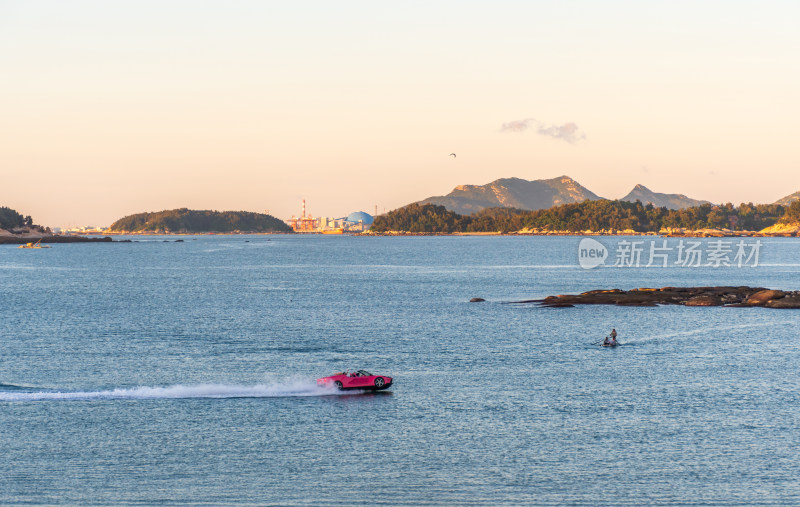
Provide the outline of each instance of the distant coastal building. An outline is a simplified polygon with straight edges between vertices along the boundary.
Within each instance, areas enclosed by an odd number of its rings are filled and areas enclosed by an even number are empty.
[[[323,233],[332,234],[348,232],[354,233],[368,231],[373,222],[373,217],[367,213],[359,211],[351,213],[346,217],[339,218],[325,217],[315,217],[308,215],[299,218],[293,217],[285,222],[296,232],[303,233]]]
[[[358,211],[349,214],[344,220],[346,224],[346,229],[355,232],[363,232],[369,230],[374,220],[372,216],[362,211]]]
[[[355,224],[361,223],[369,227],[373,222],[373,217],[365,212],[361,211],[357,211],[349,214],[345,219],[348,223]]]
[[[85,226],[80,226],[64,229],[59,229],[59,233],[68,235],[73,234],[105,234],[105,227]]]
[[[341,234],[345,232],[363,232],[368,230],[373,222],[373,217],[362,211],[352,212],[346,217],[339,218],[325,217],[314,217],[309,213],[307,213],[305,200],[302,200],[301,215],[300,217],[293,216],[285,222],[292,228],[294,232],[303,233],[312,233]]]

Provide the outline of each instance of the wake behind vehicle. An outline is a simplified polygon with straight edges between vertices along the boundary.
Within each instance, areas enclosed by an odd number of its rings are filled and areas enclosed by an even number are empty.
[[[349,373],[345,371],[330,376],[317,379],[317,385],[324,387],[333,387],[339,390],[382,390],[390,387],[393,381],[392,377],[378,375],[374,375],[364,370],[357,370],[359,371]]]

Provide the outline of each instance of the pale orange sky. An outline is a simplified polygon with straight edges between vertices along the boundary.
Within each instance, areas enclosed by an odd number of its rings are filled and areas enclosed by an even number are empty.
[[[131,213],[177,208],[265,211],[282,218],[298,213],[301,197],[314,215],[341,216],[356,210],[390,209],[448,191],[460,183],[482,184],[501,177],[548,178],[567,174],[603,197],[620,198],[639,182],[658,192],[680,193],[717,202],[771,202],[800,189],[800,152],[794,143],[800,110],[800,5],[795,2],[509,2],[380,2],[0,1],[0,204],[33,216],[36,222],[51,226],[104,225]],[[502,124],[531,118],[543,128],[574,123],[586,137],[571,143],[533,129],[503,133]]]

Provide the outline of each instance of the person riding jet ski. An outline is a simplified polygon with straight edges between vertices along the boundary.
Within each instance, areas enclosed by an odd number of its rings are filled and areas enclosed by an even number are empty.
[[[616,330],[612,328],[612,330],[610,334],[605,338],[603,342],[603,346],[614,346],[618,345],[617,340],[616,341],[617,334]]]

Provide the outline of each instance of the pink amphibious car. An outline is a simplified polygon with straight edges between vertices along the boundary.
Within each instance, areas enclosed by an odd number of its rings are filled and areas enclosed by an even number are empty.
[[[374,375],[364,370],[357,370],[359,371],[349,373],[345,371],[323,378],[317,379],[317,385],[325,387],[334,387],[339,390],[351,390],[355,389],[364,390],[382,390],[390,387],[393,381],[392,377],[378,375]]]

